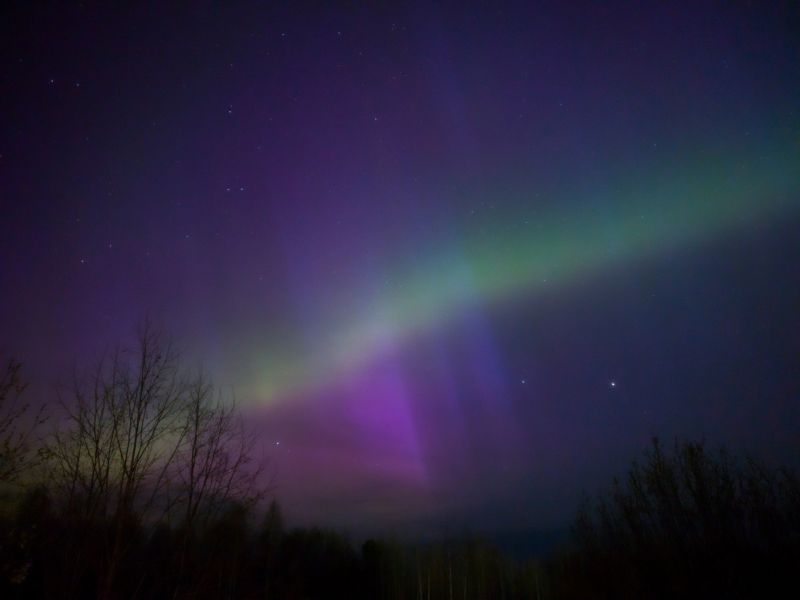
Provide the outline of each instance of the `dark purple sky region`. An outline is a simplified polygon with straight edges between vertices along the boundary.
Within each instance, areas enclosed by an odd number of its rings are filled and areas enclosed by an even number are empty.
[[[234,389],[271,462],[281,499],[292,519],[359,530],[431,531],[455,527],[497,531],[560,528],[569,521],[582,491],[604,484],[654,435],[700,437],[777,461],[795,462],[800,450],[800,35],[800,8],[793,2],[713,3],[574,2],[454,4],[201,3],[179,7],[9,3],[0,12],[0,208],[0,353],[21,359],[38,400],[52,395],[53,385],[130,336],[146,314],[169,330],[191,364],[202,361],[221,385]]]

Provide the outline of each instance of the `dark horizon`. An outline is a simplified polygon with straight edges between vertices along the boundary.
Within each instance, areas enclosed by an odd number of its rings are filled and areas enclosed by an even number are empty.
[[[476,532],[514,547],[558,537],[573,520],[582,495],[604,489],[651,440],[698,439],[777,464],[800,466],[800,45],[798,4],[791,3],[511,3],[502,8],[420,3],[391,6],[196,3],[190,7],[7,3],[1,10],[2,90],[0,97],[0,357],[20,360],[33,403],[55,402],[55,384],[68,382],[73,368],[88,369],[112,347],[131,344],[137,327],[148,317],[172,336],[190,370],[202,363],[220,389],[232,390],[276,481],[275,492],[290,522],[344,529],[356,537],[385,533],[424,540],[448,532]]]

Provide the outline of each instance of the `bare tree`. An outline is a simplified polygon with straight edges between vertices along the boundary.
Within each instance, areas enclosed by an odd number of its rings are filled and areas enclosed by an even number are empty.
[[[171,512],[177,519],[181,533],[174,597],[192,596],[192,590],[204,585],[204,576],[208,569],[198,568],[190,583],[186,581],[186,558],[191,539],[198,529],[205,529],[216,519],[222,518],[231,509],[247,511],[264,496],[267,488],[260,484],[264,464],[252,459],[256,439],[247,429],[234,400],[227,400],[201,372],[188,384],[183,415],[182,445],[176,456],[169,478]]]
[[[158,507],[163,494],[169,469],[182,443],[184,408],[187,396],[187,386],[180,373],[178,356],[172,345],[146,323],[140,333],[137,348],[133,351],[119,350],[98,365],[90,376],[76,381],[66,398],[62,398],[64,421],[47,447],[53,483],[61,487],[68,509],[91,522],[109,520],[111,525],[104,550],[106,569],[101,596],[109,598],[117,569],[126,551],[126,528]]]
[[[184,376],[176,350],[162,335],[146,324],[133,351],[119,350],[98,365],[88,378],[78,379],[61,403],[65,419],[47,447],[52,474],[51,484],[59,487],[67,509],[77,516],[108,531],[102,550],[105,575],[101,585],[101,597],[111,597],[117,571],[129,548],[131,527],[138,527],[144,522],[154,523],[167,517],[176,518],[185,534],[185,546],[193,529],[232,504],[251,506],[264,494],[259,488],[261,466],[252,460],[254,437],[247,432],[235,403],[226,401],[202,373],[192,379]]]
[[[171,484],[176,484],[174,501],[178,511],[181,527],[192,528],[200,517],[211,518],[233,502],[249,506],[261,499],[266,490],[259,486],[264,465],[254,461],[253,452],[256,440],[247,430],[234,399],[227,400],[201,372],[188,384],[183,417],[184,428],[181,433],[182,445],[176,457]]]
[[[11,358],[7,363],[5,371],[0,378],[0,483],[11,483],[17,480],[23,472],[33,464],[36,458],[31,447],[31,439],[34,432],[44,421],[44,407],[33,414],[30,404],[22,398],[27,386],[20,376],[21,364]]]
[[[57,430],[48,448],[56,482],[63,486],[68,502],[80,504],[87,517],[115,517],[135,511],[145,512],[151,508],[163,490],[168,469],[182,442],[181,435],[184,430],[182,408],[186,398],[186,386],[180,375],[178,357],[172,346],[146,324],[140,335],[138,346],[133,352],[118,350],[107,360],[102,361],[88,378],[77,379],[69,393],[61,402],[65,418],[61,428]]]

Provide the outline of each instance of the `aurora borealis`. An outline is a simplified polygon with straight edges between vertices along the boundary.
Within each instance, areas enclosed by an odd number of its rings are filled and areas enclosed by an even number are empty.
[[[660,177],[663,183],[629,192],[616,192],[617,205],[599,219],[581,214],[538,214],[534,225],[518,215],[524,226],[511,229],[506,223],[488,227],[481,235],[468,231],[457,248],[434,249],[420,264],[394,270],[396,284],[367,296],[367,309],[349,317],[348,326],[327,331],[292,359],[276,349],[274,363],[265,359],[265,387],[255,393],[263,402],[314,384],[318,377],[322,384],[339,373],[367,364],[384,345],[402,343],[404,338],[442,323],[457,319],[460,311],[471,306],[490,307],[492,303],[512,295],[534,296],[538,289],[567,286],[577,278],[594,275],[621,263],[645,260],[676,248],[698,244],[729,232],[735,234],[745,221],[750,224],[777,219],[793,209],[791,199],[799,184],[790,145],[765,158],[742,157],[728,158],[727,164],[743,163],[742,173],[726,173],[723,164],[707,158],[707,170],[726,175],[709,177],[677,171]],[[758,163],[766,163],[763,174]]]
[[[651,437],[695,436],[785,461],[800,455],[800,276],[800,15],[793,3],[745,4],[552,3],[473,7],[420,3],[377,7],[240,4],[142,10],[103,7],[9,8],[3,22],[3,137],[0,141],[2,353],[18,357],[31,373],[40,400],[78,364],[89,364],[149,316],[169,330],[190,361],[203,362],[220,384],[234,391],[268,458],[289,517],[357,530],[556,529],[564,525],[581,495],[617,469]]]

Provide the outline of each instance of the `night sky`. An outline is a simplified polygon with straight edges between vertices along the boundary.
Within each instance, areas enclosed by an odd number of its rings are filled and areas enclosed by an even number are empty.
[[[652,436],[700,438],[776,461],[798,464],[800,437],[800,10],[795,2],[562,2],[472,6],[423,3],[393,8],[294,2],[266,5],[199,3],[131,8],[6,5],[0,14],[0,354],[21,360],[37,401],[53,397],[54,386],[132,336],[146,315],[172,333],[190,366],[202,362],[221,386],[234,391],[270,462],[278,496],[291,519],[359,531],[514,531],[562,528],[568,523],[584,490],[592,493],[625,467]]]

